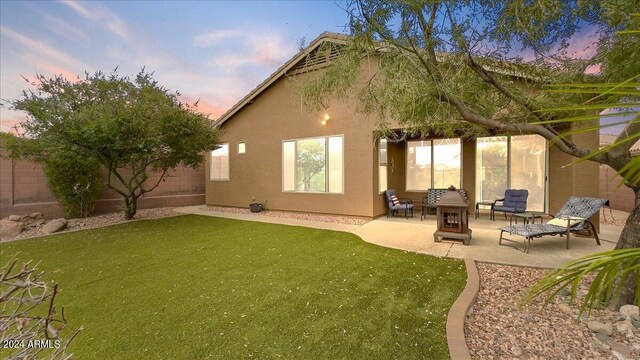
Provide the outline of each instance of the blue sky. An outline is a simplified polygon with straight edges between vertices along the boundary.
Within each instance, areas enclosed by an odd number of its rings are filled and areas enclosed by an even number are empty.
[[[0,98],[14,100],[27,85],[22,76],[29,78],[38,73],[47,75],[62,74],[69,77],[99,70],[108,72],[119,65],[118,73],[125,75],[135,74],[144,66],[155,73],[155,78],[171,90],[179,90],[183,95],[183,100],[191,102],[200,99],[200,110],[218,116],[250,91],[298,51],[298,42],[304,38],[307,44],[324,31],[345,32],[344,26],[348,21],[344,1],[157,1],[112,1],[98,2],[36,1],[4,1],[0,1]],[[4,132],[13,124],[23,118],[22,114],[0,108],[0,118]]]

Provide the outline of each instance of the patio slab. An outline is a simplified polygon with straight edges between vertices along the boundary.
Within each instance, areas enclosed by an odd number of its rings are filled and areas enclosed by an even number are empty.
[[[558,236],[537,238],[532,241],[529,255],[509,246],[499,246],[498,241],[501,227],[509,225],[508,221],[499,218],[493,221],[483,215],[478,219],[471,219],[470,227],[473,231],[470,246],[464,246],[461,241],[445,240],[439,243],[434,242],[433,236],[436,226],[436,215],[430,215],[422,222],[418,216],[407,220],[403,217],[388,218],[384,217],[375,219],[363,225],[350,225],[297,219],[205,210],[198,206],[190,206],[176,209],[180,213],[193,214],[288,225],[349,232],[359,236],[365,241],[382,246],[443,257],[448,257],[462,259],[466,258],[478,261],[521,266],[555,268],[566,262],[594,252],[610,250],[614,248],[622,229],[620,226],[601,224],[600,240],[602,245],[597,247],[594,238],[571,234],[570,249],[565,249],[565,239]],[[514,239],[522,240],[522,237],[510,236]]]

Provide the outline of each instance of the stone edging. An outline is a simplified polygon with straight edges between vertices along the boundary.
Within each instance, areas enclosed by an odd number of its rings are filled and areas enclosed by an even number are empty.
[[[458,360],[471,359],[470,353],[465,340],[464,329],[465,319],[469,310],[473,305],[479,291],[479,277],[477,268],[474,259],[464,259],[467,273],[467,281],[463,291],[451,307],[447,317],[446,329],[447,341],[450,355],[452,360]]]

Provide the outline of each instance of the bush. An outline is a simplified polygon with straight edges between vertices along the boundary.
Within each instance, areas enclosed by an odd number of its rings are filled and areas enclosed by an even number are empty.
[[[90,216],[95,208],[96,202],[102,189],[102,181],[100,175],[100,164],[96,159],[81,152],[76,150],[57,152],[51,153],[49,157],[44,161],[44,171],[47,178],[48,184],[54,195],[64,207],[64,213],[66,218],[85,217]]]

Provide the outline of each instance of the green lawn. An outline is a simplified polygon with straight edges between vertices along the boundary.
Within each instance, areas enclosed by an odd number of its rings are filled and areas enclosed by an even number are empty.
[[[440,359],[449,358],[445,335],[445,325],[448,309],[463,289],[466,278],[463,262],[378,247],[347,233],[190,215],[157,220],[141,221],[104,228],[1,244],[3,264],[17,251],[20,260],[35,259],[62,288],[56,304],[63,307],[70,324],[65,331],[68,335],[81,325],[85,328],[69,348],[81,359],[116,359],[281,358],[364,359],[417,358]]]

